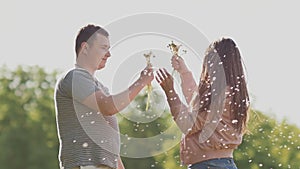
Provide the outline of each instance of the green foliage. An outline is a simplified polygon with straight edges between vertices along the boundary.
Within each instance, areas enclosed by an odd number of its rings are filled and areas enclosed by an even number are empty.
[[[249,127],[250,133],[244,136],[243,142],[235,152],[234,156],[237,164],[241,169],[246,167],[250,169],[267,168],[300,168],[300,129],[295,126],[287,124],[285,120],[279,123],[274,119],[267,116],[260,112],[256,111],[251,111],[251,118],[249,122]]]
[[[126,142],[126,140],[122,140],[121,149],[121,153],[124,164],[126,168],[162,168],[163,163],[158,160],[154,157],[157,154],[163,154],[157,156],[165,156],[165,152],[164,149],[168,150],[170,148],[165,146],[167,141],[169,145],[176,145],[179,141],[181,133],[174,123],[172,117],[170,113],[165,111],[166,105],[162,97],[158,93],[154,92],[152,94],[152,101],[150,109],[147,111],[145,111],[147,97],[146,93],[141,93],[131,104],[128,108],[121,112],[119,116],[120,131],[122,135],[134,138],[138,138],[141,140],[137,146],[137,144],[133,146],[129,147]],[[123,150],[138,155],[142,151],[149,152],[149,156],[143,158],[129,157],[123,154]],[[143,142],[143,138],[150,138],[158,135],[162,136],[153,141],[154,146],[151,144],[147,144],[147,141]]]
[[[1,168],[16,169],[54,169],[59,168],[58,163],[58,142],[56,130],[55,116],[53,96],[53,90],[56,80],[57,72],[48,73],[39,67],[19,67],[13,71],[3,66],[0,70],[0,150],[0,162]],[[145,112],[147,95],[143,92],[117,117],[119,118],[121,134],[131,138],[147,138],[165,134],[154,147],[146,143],[142,142],[130,151],[134,153],[142,151],[149,151],[152,156],[143,158],[133,158],[123,155],[122,159],[127,169],[143,168],[144,169],[181,169],[187,166],[180,166],[179,147],[179,142],[181,134],[173,121],[164,97],[159,93],[153,92],[152,103],[149,111]],[[234,153],[235,160],[239,168],[243,169],[296,168],[300,168],[300,129],[293,125],[289,125],[284,121],[280,122],[259,112],[252,111],[249,123],[249,128],[250,134],[245,135],[242,143]],[[126,149],[126,145],[130,143],[123,140],[121,146],[122,150]]]
[[[53,88],[55,81],[56,72],[48,75],[42,68],[36,67],[18,67],[15,71],[11,71],[4,67],[0,71],[0,104],[1,102],[0,111],[0,151],[1,149],[0,160],[1,168],[17,169],[24,168],[22,169],[58,168],[57,155],[58,143],[56,131],[54,106],[53,103]]]

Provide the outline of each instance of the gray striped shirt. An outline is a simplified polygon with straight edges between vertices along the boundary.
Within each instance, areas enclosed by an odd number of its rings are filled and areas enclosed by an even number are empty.
[[[77,166],[96,165],[103,164],[113,168],[117,168],[117,162],[120,145],[119,131],[117,119],[115,116],[104,116],[99,112],[92,109],[82,104],[82,101],[93,93],[99,90],[108,95],[109,93],[108,89],[105,87],[97,80],[85,70],[80,68],[75,68],[66,73],[67,74],[58,80],[55,91],[56,119],[57,123],[58,135],[60,143],[59,159],[61,168],[70,169]]]

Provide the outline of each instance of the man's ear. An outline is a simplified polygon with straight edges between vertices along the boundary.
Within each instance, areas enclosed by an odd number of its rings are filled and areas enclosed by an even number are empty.
[[[89,46],[87,42],[82,42],[81,45],[81,52],[86,55],[87,55],[87,51],[89,47]]]

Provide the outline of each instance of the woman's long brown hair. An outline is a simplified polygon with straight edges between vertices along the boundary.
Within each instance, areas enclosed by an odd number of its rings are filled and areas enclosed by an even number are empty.
[[[229,38],[223,38],[219,40],[212,43],[207,50],[205,54],[201,76],[198,90],[199,92],[198,98],[199,112],[207,112],[213,104],[220,104],[220,102],[216,103],[212,103],[212,96],[219,97],[226,97],[221,99],[229,98],[230,116],[234,126],[238,132],[245,132],[248,115],[249,103],[249,97],[246,83],[242,61],[239,50],[233,40]],[[227,92],[224,96],[219,94],[223,92]],[[228,87],[231,90],[228,93]],[[221,85],[223,81],[223,85]],[[228,104],[227,102],[224,104]]]

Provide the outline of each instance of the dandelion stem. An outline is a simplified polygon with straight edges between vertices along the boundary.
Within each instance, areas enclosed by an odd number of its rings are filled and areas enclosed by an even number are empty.
[[[152,89],[152,85],[148,84],[150,85],[147,85],[147,97],[146,110],[147,112],[149,109],[149,108],[151,97]]]
[[[147,100],[146,107],[146,111],[148,111],[150,105],[151,97],[152,90],[152,86],[153,85],[149,84],[147,86]],[[144,56],[146,59],[147,66],[150,67],[151,65],[150,59],[152,57],[150,56],[155,57],[151,55],[153,54],[152,53],[151,50],[148,54],[144,54]]]

